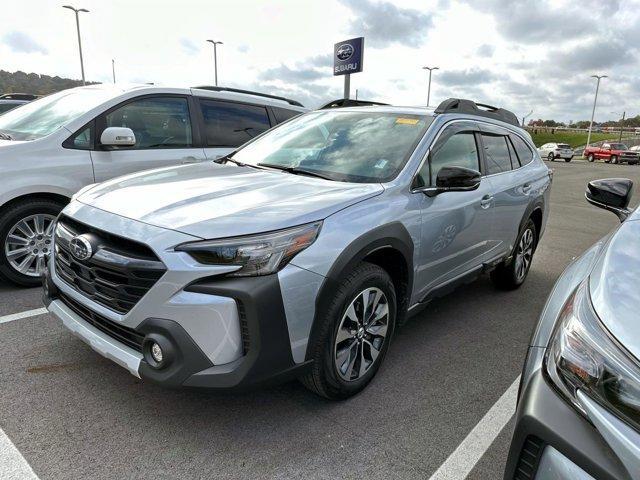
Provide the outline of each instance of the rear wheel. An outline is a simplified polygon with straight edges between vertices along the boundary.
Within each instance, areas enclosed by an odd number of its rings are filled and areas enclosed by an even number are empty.
[[[554,161],[555,157],[553,153],[549,153],[548,156],[548,160],[550,161]]]
[[[565,158],[565,162],[571,162],[572,158],[573,157],[568,157],[570,158]]]
[[[302,383],[313,392],[330,399],[344,399],[356,394],[366,387],[375,375],[384,358],[394,331],[396,319],[396,298],[394,286],[388,274],[377,265],[362,263],[342,281],[328,307],[317,319],[321,323],[315,341],[310,347],[310,357],[313,362],[311,371],[301,378]]]
[[[588,162],[594,162],[595,158],[593,154],[589,154],[587,157]]]
[[[49,256],[51,252],[55,219],[64,206],[60,203],[50,200],[38,199],[23,201],[12,206],[0,215],[0,237],[2,244],[0,255],[0,274],[8,280],[18,285],[29,287],[41,285],[40,277],[44,271]]]
[[[533,221],[529,219],[520,233],[516,242],[516,249],[509,264],[502,263],[496,269],[491,272],[491,279],[497,287],[508,290],[519,288],[524,282],[530,269],[537,241],[537,231]]]

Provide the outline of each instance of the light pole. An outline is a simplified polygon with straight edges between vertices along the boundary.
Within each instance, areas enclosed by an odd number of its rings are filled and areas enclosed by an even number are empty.
[[[624,122],[626,115],[626,111],[623,111],[622,116],[622,118],[620,122],[620,128],[619,141],[621,144],[622,140],[623,130],[624,126]],[[617,115],[619,115],[619,112],[610,112]]]
[[[215,86],[218,86],[218,82],[217,63],[217,46],[218,44],[222,45],[224,43],[220,41],[215,41],[210,39],[206,40],[206,41],[212,44],[214,48],[214,60],[215,80]]]
[[[607,78],[607,75],[592,75],[591,78],[596,78],[597,80],[596,90],[595,95],[591,119],[589,127],[586,147],[589,147],[591,138],[592,128],[595,112],[598,94],[600,81],[603,78]]]
[[[432,72],[434,70],[439,70],[439,67],[431,67],[426,66],[422,67],[422,68],[429,71],[428,90],[427,103],[427,107],[429,107],[431,86]]]
[[[116,60],[112,59],[112,69],[113,81],[114,85],[116,83],[115,66],[115,61]]]
[[[532,115],[533,111],[534,110],[530,110],[530,112],[524,116],[522,118],[522,127],[525,127],[525,122],[526,118],[527,118]]]
[[[74,11],[75,15],[77,30],[78,44],[79,48],[80,62],[81,67],[82,81],[83,85],[85,85],[85,76],[84,71],[82,50],[80,30],[79,21],[79,13],[82,12],[88,13],[90,11],[83,8],[77,9],[72,6],[68,5],[64,5],[63,7]]]

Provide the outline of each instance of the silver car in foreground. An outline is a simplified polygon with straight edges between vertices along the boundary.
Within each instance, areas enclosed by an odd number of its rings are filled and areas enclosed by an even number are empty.
[[[54,256],[47,273],[45,301],[50,311],[81,339],[137,376],[165,385],[230,389],[299,377],[313,391],[330,398],[345,398],[363,389],[379,369],[396,327],[435,297],[489,270],[497,286],[516,289],[524,282],[547,218],[551,175],[513,113],[493,107],[479,108],[469,100],[450,99],[436,108],[360,107],[311,112],[288,121],[213,163],[165,168],[115,179],[80,191],[57,219]]]
[[[632,181],[624,179],[605,179],[591,182],[586,193],[588,202],[616,213],[623,222],[618,229],[597,243],[569,266],[558,280],[547,302],[531,341],[522,377],[515,428],[504,480],[524,479],[549,480],[561,479],[586,480],[600,479],[640,480],[640,210],[632,212],[627,209],[631,196]]]

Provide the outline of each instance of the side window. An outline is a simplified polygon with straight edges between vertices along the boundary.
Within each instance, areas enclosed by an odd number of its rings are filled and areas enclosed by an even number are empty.
[[[512,169],[516,169],[520,167],[520,164],[513,145],[511,141],[510,142],[509,137],[505,137],[511,161],[511,165]]]
[[[283,108],[275,107],[271,107],[278,124],[299,115],[303,112],[300,112]]]
[[[178,97],[154,97],[152,98],[145,98],[128,103],[106,115],[106,127],[127,127],[134,131],[136,139],[136,145],[127,149],[168,148],[192,147],[192,130],[187,99]]]
[[[479,170],[479,163],[478,150],[473,132],[461,132],[455,134],[449,138],[440,146],[436,145],[430,156],[429,161],[425,163],[418,174],[415,187],[420,187],[428,185],[435,186],[438,172],[444,167],[455,166],[463,167],[475,170]]]
[[[529,163],[533,160],[533,152],[526,142],[516,135],[510,135],[510,138],[516,151],[521,166],[527,165]]]
[[[492,135],[484,133],[483,132],[482,137],[487,165],[487,174],[494,174],[511,170],[511,162],[506,137],[499,135]]]
[[[209,147],[236,147],[245,143],[271,127],[267,112],[265,107],[220,101],[201,100],[200,103],[205,126],[206,142]]]
[[[73,148],[80,149],[91,149],[92,145],[91,144],[91,127],[88,127],[76,134],[73,138],[72,142]]]

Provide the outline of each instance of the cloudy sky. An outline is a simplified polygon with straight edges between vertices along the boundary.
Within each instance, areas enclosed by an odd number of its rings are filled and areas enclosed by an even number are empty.
[[[342,95],[342,77],[332,77],[332,51],[334,42],[357,36],[365,36],[364,72],[352,76],[352,90],[359,89],[359,97],[404,105],[426,105],[427,75],[422,65],[439,66],[433,77],[432,104],[449,97],[464,97],[509,108],[521,116],[533,110],[533,116],[566,121],[589,118],[596,81],[588,76],[596,73],[610,75],[603,80],[596,120],[619,118],[617,112],[627,111],[627,115],[640,115],[640,81],[638,56],[640,44],[640,0],[529,0],[419,0],[268,0],[71,0],[73,5],[91,10],[80,17],[87,79],[95,81],[111,81],[111,59],[115,57],[117,80],[125,82],[149,82],[186,86],[213,83],[213,48],[204,41],[210,38],[225,42],[219,49],[219,76],[220,84],[288,95],[311,107]],[[4,9],[0,19],[0,68],[76,78],[80,78],[74,17],[72,12],[60,7],[66,2],[50,0],[21,0],[14,8]]]

